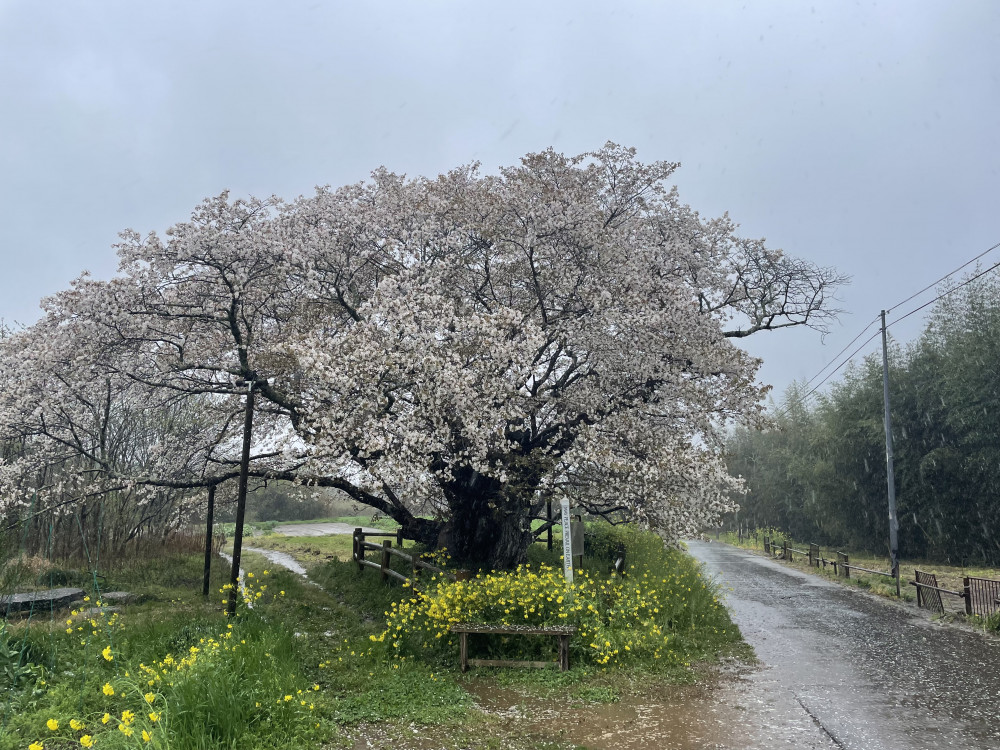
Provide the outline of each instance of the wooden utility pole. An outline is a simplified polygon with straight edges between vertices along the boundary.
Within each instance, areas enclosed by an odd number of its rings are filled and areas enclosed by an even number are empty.
[[[216,485],[209,485],[208,492],[208,500],[206,526],[205,560],[204,568],[203,596],[207,598],[209,594],[213,538],[214,508]]]
[[[887,468],[887,475],[891,572],[896,581],[897,597],[901,594],[900,589],[898,547],[898,523],[896,510],[892,439],[888,373],[886,311],[881,310],[884,406],[884,416]]]
[[[227,616],[234,617],[238,596],[239,575],[247,491],[253,418],[255,380],[250,379],[247,383],[246,407],[238,491],[236,525],[234,535],[233,558],[228,602],[227,607]]]
[[[547,533],[547,549],[551,551],[553,548],[553,532],[552,528],[553,522],[552,503],[551,499],[548,499],[546,504],[547,508],[547,517],[546,519],[548,524]]]

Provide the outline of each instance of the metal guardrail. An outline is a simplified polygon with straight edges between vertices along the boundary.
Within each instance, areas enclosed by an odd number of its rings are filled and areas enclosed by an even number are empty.
[[[1000,580],[990,579],[972,576],[963,578],[963,584],[966,597],[966,612],[970,615],[988,616],[1000,610]]]

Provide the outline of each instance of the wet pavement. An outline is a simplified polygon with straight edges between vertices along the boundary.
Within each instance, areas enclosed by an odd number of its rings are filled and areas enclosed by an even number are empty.
[[[260,554],[272,562],[297,574],[304,578],[308,578],[306,569],[293,557],[289,554],[280,551],[251,547],[243,547],[244,551]]]
[[[997,750],[1000,746],[1000,641],[969,629],[937,624],[916,608],[884,600],[796,571],[754,554],[717,543],[690,542],[690,551],[722,585],[732,616],[761,661],[760,668],[713,692],[719,705],[726,706],[735,734],[707,740],[700,747],[750,748],[783,747],[877,750],[959,748],[966,750]]]

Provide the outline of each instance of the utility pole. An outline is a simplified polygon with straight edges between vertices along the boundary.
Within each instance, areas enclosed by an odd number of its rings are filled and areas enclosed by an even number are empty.
[[[209,595],[211,566],[213,539],[214,507],[216,486],[213,484],[208,487],[208,498],[206,528],[205,558],[204,567],[203,595],[206,599]]]
[[[897,596],[900,596],[900,584],[898,550],[898,522],[896,510],[893,456],[893,446],[891,430],[891,421],[889,393],[886,316],[886,310],[881,310],[882,333],[883,381],[884,401],[884,414],[887,472],[891,571],[896,581]]]
[[[234,534],[233,557],[227,612],[227,617],[234,617],[238,595],[239,573],[240,566],[248,480],[252,427],[253,420],[255,379],[250,378],[247,382],[246,406],[238,491],[236,525]]]

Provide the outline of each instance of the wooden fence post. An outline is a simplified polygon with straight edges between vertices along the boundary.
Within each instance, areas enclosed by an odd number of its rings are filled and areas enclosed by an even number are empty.
[[[403,545],[403,535],[402,527],[398,527],[396,536],[397,542],[397,547],[402,549]]]
[[[963,577],[963,591],[965,602],[965,606],[966,614],[970,617],[973,613],[973,607],[970,581],[969,577]]]
[[[783,541],[783,559],[787,561],[792,561],[792,555],[789,544],[787,539]]]
[[[849,557],[847,554],[838,551],[837,554],[839,565],[839,574],[841,577],[850,578],[849,561]]]
[[[386,571],[390,564],[390,554],[389,550],[392,544],[391,540],[383,540],[382,547],[383,547],[382,551],[381,568],[380,566],[382,580],[386,581],[388,577]]]
[[[364,542],[363,528],[356,528],[353,535],[354,541],[354,554],[358,564],[358,568],[359,572],[363,570],[364,550],[363,542]]]
[[[810,543],[809,548],[809,563],[810,567],[820,567],[819,559],[820,555],[818,545]]]
[[[771,551],[770,546],[770,541],[768,536],[764,534],[763,539],[763,544],[764,550],[766,554],[770,555]]]

